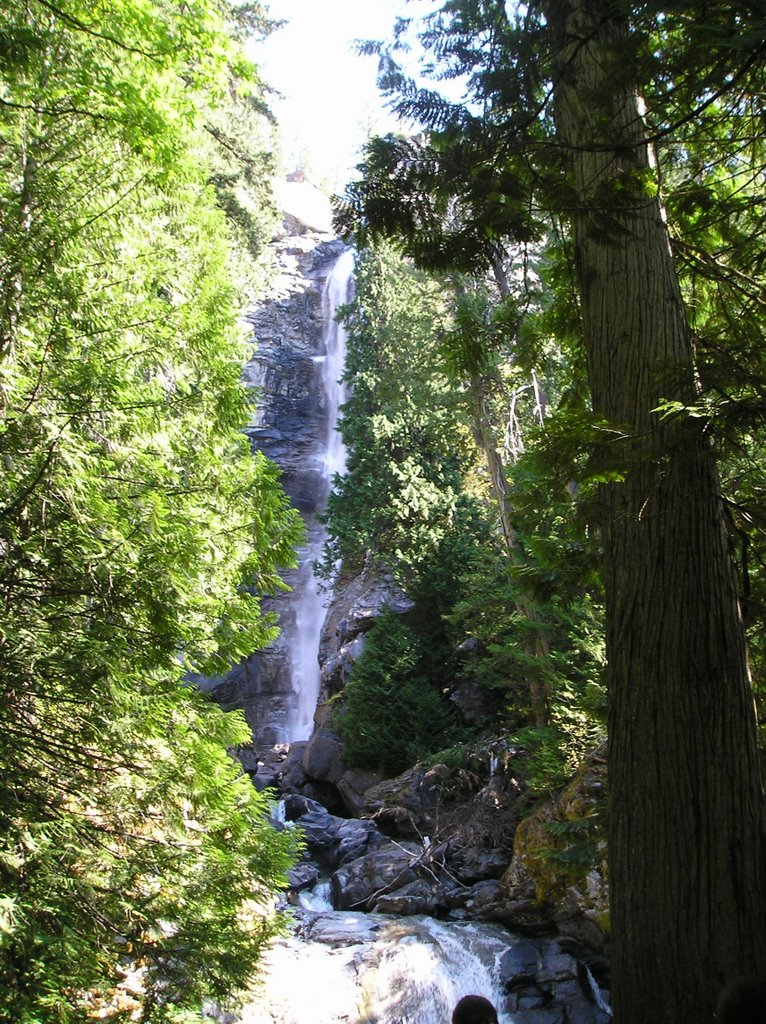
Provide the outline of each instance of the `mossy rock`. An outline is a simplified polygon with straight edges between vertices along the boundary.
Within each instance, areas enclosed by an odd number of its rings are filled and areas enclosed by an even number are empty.
[[[602,749],[591,755],[557,797],[541,806],[518,824],[515,837],[513,861],[503,880],[511,900],[530,895],[533,887],[535,900],[542,914],[553,917],[563,931],[571,932],[591,946],[603,946],[609,931],[604,820],[606,785],[606,765]]]

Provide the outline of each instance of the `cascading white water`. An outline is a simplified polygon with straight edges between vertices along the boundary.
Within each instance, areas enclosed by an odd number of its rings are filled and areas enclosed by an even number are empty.
[[[339,411],[348,396],[345,382],[341,380],[345,366],[347,347],[347,333],[344,325],[336,322],[335,316],[339,307],[348,301],[350,285],[354,268],[354,250],[348,249],[340,255],[327,279],[323,295],[323,310],[327,325],[325,335],[325,353],[322,377],[327,405],[327,420],[328,432],[325,463],[325,474],[329,492],[335,474],[343,475],[346,468],[346,450],[337,427]]]
[[[400,919],[372,914],[320,915],[305,927],[305,938],[295,937],[277,942],[267,955],[263,988],[239,1018],[243,1024],[265,1024],[279,1020],[280,1024],[344,1024],[357,1021],[372,1024],[444,1024],[450,1020],[452,1010],[462,995],[481,994],[500,1007],[502,1000],[497,964],[508,943],[508,934],[494,925],[445,923],[418,917]],[[509,1019],[500,1011],[501,1022]]]
[[[589,998],[603,1016],[583,1014],[581,999],[572,1014],[560,1003],[554,1011],[549,1005],[562,987],[576,985],[559,948],[541,958],[540,985],[545,974],[548,989],[509,995],[506,952],[518,939],[496,924],[436,920],[417,916],[402,918],[379,914],[332,910],[329,881],[324,880],[308,891],[294,892],[292,935],[275,941],[265,955],[261,982],[254,992],[253,1001],[234,1017],[211,1007],[208,1015],[223,1024],[393,1024],[447,1024],[457,1000],[470,993],[488,997],[498,1009],[500,1024],[560,1024],[569,1019],[585,1024],[607,1024],[609,1010],[591,974],[586,971]],[[326,534],[317,524],[310,529],[310,544],[302,551],[299,578],[293,585],[289,642],[294,707],[286,720],[285,739],[290,742],[310,737],[320,684],[318,652],[326,598],[312,572],[312,562],[321,557]],[[324,355],[315,358],[322,377],[325,442],[312,468],[323,483],[311,492],[320,510],[329,495],[334,475],[345,471],[346,457],[336,425],[339,408],[346,399],[341,379],[345,361],[346,333],[334,320],[338,306],[348,300],[354,257],[348,250],[333,265],[323,293]],[[281,827],[291,827],[282,804],[272,814]],[[493,754],[489,772],[494,776],[500,761]]]
[[[376,913],[329,911],[317,906],[316,910],[295,908],[294,934],[274,942],[261,963],[261,978],[252,1001],[231,1020],[231,1024],[360,1024],[447,1024],[458,1001],[466,995],[483,995],[496,1007],[500,1024],[610,1024],[611,1009],[588,967],[564,952],[554,939],[530,940],[508,932],[504,927],[490,922],[444,921],[416,915],[402,918]]]
[[[309,544],[301,551],[298,575],[294,588],[293,606],[295,625],[291,636],[290,661],[291,685],[295,703],[287,721],[287,740],[291,742],[308,739],[311,734],[320,685],[320,670],[318,660],[319,641],[325,613],[325,601],[320,582],[313,572],[313,564],[321,559],[327,531],[315,525]],[[317,467],[320,480],[318,507],[323,508],[331,489],[335,474],[343,474],[346,463],[346,452],[337,425],[339,411],[346,397],[346,387],[340,380],[345,364],[347,335],[344,327],[335,320],[338,307],[348,301],[354,265],[354,253],[349,248],[339,256],[329,273],[323,290],[322,305],[325,326],[323,342],[324,355],[317,358],[322,364],[321,380],[324,394],[325,436]]]

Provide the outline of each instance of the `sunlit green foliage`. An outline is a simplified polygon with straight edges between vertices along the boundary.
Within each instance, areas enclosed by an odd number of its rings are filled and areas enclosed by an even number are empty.
[[[364,252],[357,277],[357,298],[347,317],[351,330],[348,378],[354,392],[344,411],[343,431],[350,448],[349,473],[330,505],[329,526],[335,541],[333,553],[358,564],[366,551],[395,572],[416,605],[407,618],[407,633],[420,652],[417,666],[397,662],[396,680],[386,675],[386,658],[377,651],[365,655],[365,686],[374,665],[376,684],[397,687],[425,676],[447,693],[470,681],[488,690],[486,705],[500,712],[494,723],[512,731],[529,755],[528,775],[546,789],[560,782],[603,731],[604,702],[598,542],[582,511],[593,491],[588,445],[582,443],[583,405],[572,400],[571,364],[578,358],[553,340],[546,306],[535,298],[523,344],[514,346],[515,307],[513,299],[494,307],[490,286],[472,288],[466,279],[438,285],[438,302],[419,275],[382,246]],[[514,433],[514,453],[506,450],[509,502],[512,506],[518,553],[512,560],[502,534],[487,467],[474,444],[477,402],[470,385],[481,379],[481,415],[488,420],[489,439]],[[374,700],[365,709],[362,684],[352,683],[347,695],[352,704],[348,743],[364,748],[361,735],[381,739],[371,760],[401,766],[403,755],[385,728],[376,734],[372,722],[405,712],[403,702]],[[419,505],[402,515],[397,472],[414,463],[431,486]],[[546,729],[531,731],[530,683],[549,694],[550,720]],[[544,428],[540,426],[542,392],[553,405]],[[564,453],[558,440],[573,429],[576,435]],[[543,375],[535,391],[529,374],[532,365]],[[436,475],[448,454],[449,475]],[[540,653],[541,637],[548,641],[547,653]]]
[[[249,977],[276,923],[270,901],[290,862],[293,840],[270,829],[266,804],[237,773],[225,750],[245,738],[246,729],[183,681],[188,671],[217,671],[268,641],[274,626],[260,610],[260,595],[279,586],[278,565],[290,563],[299,529],[266,459],[252,456],[241,431],[249,414],[239,375],[243,354],[237,323],[245,277],[254,286],[261,254],[255,220],[266,226],[272,214],[265,206],[247,230],[228,226],[214,108],[254,89],[253,74],[230,38],[234,15],[212,1],[186,6],[118,0],[101,7],[72,0],[6,3],[0,12],[0,453],[0,566],[2,695],[0,821],[0,1016],[22,1022],[87,1020],[99,1005],[115,1009],[122,998],[140,1020],[167,1021],[199,1006],[202,995],[228,996]],[[256,188],[252,163],[239,171]]]
[[[384,247],[361,256],[356,271],[357,300],[349,309],[346,320],[350,336],[346,374],[352,393],[344,409],[341,430],[350,452],[347,473],[330,499],[331,557],[343,556],[347,565],[358,564],[368,550],[373,552],[402,579],[413,579],[428,561],[455,520],[457,502],[462,488],[460,469],[466,458],[467,436],[457,412],[458,390],[445,372],[439,352],[439,336],[446,322],[447,310],[441,286],[404,264],[392,250]]]
[[[131,675],[102,681],[74,714],[65,679],[56,678],[46,678],[51,698],[34,702],[41,722],[11,723],[3,742],[3,763],[8,766],[0,809],[3,831],[0,879],[4,896],[0,916],[0,1014],[9,1021],[85,1021],[99,1007],[130,1009],[149,1021],[173,1020],[211,994],[226,1002],[247,981],[274,929],[273,894],[293,859],[293,834],[272,832],[266,802],[223,752],[226,746],[247,740],[245,724],[210,707],[202,694],[169,678]]]

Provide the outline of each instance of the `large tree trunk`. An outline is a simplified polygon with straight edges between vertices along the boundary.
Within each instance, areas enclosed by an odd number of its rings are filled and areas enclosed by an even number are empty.
[[[623,480],[603,488],[609,697],[609,837],[613,943],[613,993],[616,1024],[708,1024],[717,992],[727,980],[742,974],[766,974],[766,898],[763,788],[759,777],[754,709],[736,590],[712,445],[699,420],[683,416],[664,418],[654,411],[663,399],[691,402],[695,391],[692,348],[662,209],[645,184],[652,172],[631,70],[630,36],[609,0],[550,0],[546,10],[559,58],[555,89],[558,136],[569,152],[573,189],[573,229],[594,412],[625,433],[614,458]]]

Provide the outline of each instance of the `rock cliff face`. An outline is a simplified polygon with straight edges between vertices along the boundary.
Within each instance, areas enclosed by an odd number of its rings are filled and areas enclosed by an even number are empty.
[[[245,384],[257,392],[256,414],[247,431],[253,444],[281,467],[283,488],[306,522],[308,542],[299,555],[307,573],[320,529],[315,517],[326,492],[322,455],[327,439],[327,411],[321,371],[327,317],[321,299],[327,275],[345,246],[331,235],[328,201],[305,180],[299,179],[278,185],[277,196],[285,212],[281,231],[272,241],[276,273],[268,296],[248,317],[253,329],[253,354],[244,371]],[[225,708],[242,708],[253,733],[255,752],[260,753],[291,739],[288,724],[295,715],[297,696],[291,684],[289,637],[295,633],[296,603],[291,593],[265,601],[263,606],[278,613],[282,634],[268,650],[253,654],[223,677],[202,682]],[[284,575],[287,583],[294,587],[300,568]]]
[[[279,183],[274,192],[284,211],[282,229],[272,241],[274,276],[268,297],[248,316],[253,330],[253,353],[244,370],[244,381],[256,394],[256,414],[247,431],[253,444],[281,467],[283,489],[304,518],[308,540],[299,553],[299,567],[283,577],[294,592],[264,601],[264,608],[277,613],[281,634],[272,646],[247,658],[224,677],[199,681],[226,708],[242,709],[253,733],[253,749],[241,752],[242,763],[259,787],[274,781],[275,748],[314,736],[304,757],[315,781],[336,783],[346,769],[335,766],[340,755],[338,739],[323,728],[326,717],[323,704],[344,687],[351,667],[364,646],[365,635],[385,603],[404,614],[412,605],[391,581],[365,566],[358,578],[341,580],[332,595],[324,595],[329,606],[323,627],[306,644],[300,591],[310,574],[311,562],[321,553],[323,527],[316,521],[327,497],[328,414],[337,395],[329,399],[323,373],[330,314],[323,296],[328,277],[345,246],[331,234],[329,201],[299,175],[296,180]],[[306,660],[306,672],[321,670],[315,696],[320,707],[313,724],[314,707],[300,709],[300,715],[309,717],[296,732],[298,693],[293,681],[297,656]],[[328,748],[337,755],[327,770]]]
[[[339,582],[321,632],[319,655],[322,682],[321,695],[324,700],[344,689],[351,668],[361,652],[365,636],[385,606],[399,614],[404,614],[414,607],[413,602],[405,596],[391,578],[366,563],[357,577]]]
[[[545,803],[522,821],[516,831],[513,849],[513,858],[502,880],[507,895],[506,914],[511,919],[516,908],[534,904],[542,916],[548,916],[554,922],[559,934],[594,950],[604,951],[608,947],[609,929],[609,904],[604,823],[606,807],[606,749],[600,748],[592,753],[557,797]]]

